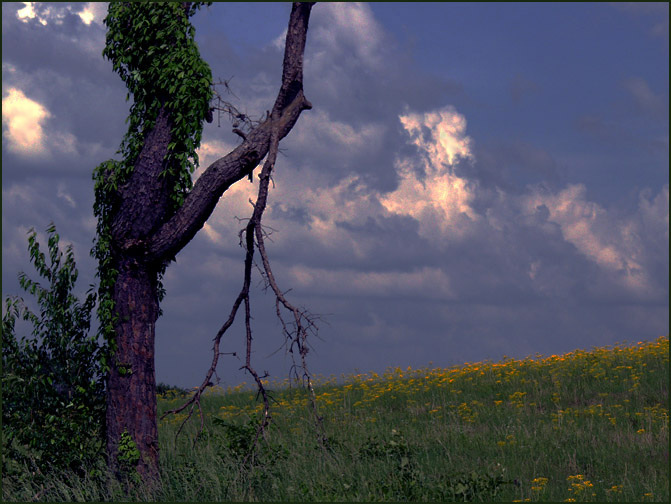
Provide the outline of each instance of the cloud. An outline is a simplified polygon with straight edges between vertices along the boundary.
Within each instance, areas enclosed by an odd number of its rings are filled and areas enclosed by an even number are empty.
[[[3,155],[3,174],[6,182],[38,174],[54,174],[54,164],[63,174],[77,173],[90,179],[92,167],[113,155],[123,134],[125,117],[128,107],[124,102],[125,92],[123,84],[111,71],[111,64],[100,57],[105,38],[105,29],[94,21],[102,15],[103,5],[90,7],[99,13],[88,26],[75,12],[80,6],[83,10],[87,4],[71,5],[34,3],[24,12],[14,4],[14,9],[3,3],[3,142],[7,148]],[[25,15],[21,19],[17,12]]]
[[[34,275],[34,269],[28,260],[27,245],[27,232],[31,227],[38,231],[43,252],[46,246],[46,241],[44,231],[51,221],[55,223],[63,244],[73,244],[78,268],[80,272],[78,291],[84,292],[94,280],[94,263],[89,254],[93,237],[95,233],[95,221],[91,213],[93,194],[90,178],[60,176],[55,183],[54,177],[33,177],[21,182],[3,181],[2,195],[3,293],[17,294],[21,292],[16,276],[21,270]],[[6,164],[3,159],[3,171]]]
[[[422,71],[411,53],[403,48],[380,26],[367,4],[345,2],[319,4],[314,10],[311,18],[305,57],[305,93],[318,110],[328,110],[331,119],[354,124],[361,121],[393,124],[404,103],[414,110],[426,110],[435,107],[435,102],[449,94],[463,93],[461,84],[441,78],[429,76]]]
[[[661,94],[657,94],[651,90],[648,84],[643,78],[637,77],[633,77],[622,81],[622,87],[629,92],[635,103],[642,112],[656,117],[668,119],[668,105]]]
[[[664,285],[658,280],[658,272],[664,269],[664,261],[650,256],[646,248],[663,249],[665,244],[655,241],[649,229],[668,230],[668,212],[662,212],[666,192],[656,196],[641,196],[638,214],[623,216],[588,199],[585,185],[573,183],[553,190],[549,184],[528,185],[511,191],[501,186],[484,187],[474,178],[478,172],[470,168],[493,161],[476,159],[464,116],[450,106],[426,112],[407,111],[397,118],[413,151],[397,150],[397,159],[390,168],[398,180],[395,189],[384,192],[370,185],[359,173],[341,173],[339,178],[317,166],[294,166],[289,158],[278,161],[276,186],[272,189],[266,223],[281,232],[272,235],[271,249],[285,269],[286,281],[313,295],[345,296],[349,293],[364,296],[385,295],[394,284],[398,295],[433,291],[441,299],[500,302],[537,296],[559,298],[578,295],[608,298],[614,290],[631,299],[654,300],[664,296]],[[205,232],[211,241],[231,252],[238,246],[232,238],[242,226],[233,216],[248,218],[258,186],[243,181],[233,186],[222,198]],[[360,150],[371,141],[360,142],[364,128],[329,120],[327,112],[321,112],[299,142],[307,150],[317,134],[324,136],[323,145],[354,161],[361,158]],[[546,151],[520,142],[507,156],[546,176],[556,168]],[[298,242],[302,249],[314,251],[307,255],[295,249]]]
[[[444,236],[462,235],[469,221],[477,218],[470,205],[475,189],[473,183],[454,174],[453,165],[460,159],[472,159],[471,147],[472,141],[465,133],[466,121],[452,106],[435,111],[421,114],[409,113],[400,117],[400,122],[423,159],[420,176],[413,170],[414,161],[407,159],[400,160],[397,169],[401,180],[397,189],[380,197],[381,204],[391,213],[411,216],[420,222],[420,232],[424,237],[435,235],[436,225]]]
[[[8,141],[10,149],[28,156],[38,156],[46,153],[44,139],[43,122],[52,115],[41,104],[26,97],[20,89],[9,88],[2,101],[2,113],[3,135]]]
[[[549,210],[549,221],[559,223],[565,239],[576,246],[582,253],[603,267],[614,270],[629,269],[639,267],[634,263],[630,263],[610,244],[606,243],[596,235],[595,229],[599,220],[605,216],[605,210],[595,203],[586,201],[586,189],[584,185],[578,184],[570,186],[556,194],[545,194],[538,192],[527,198],[527,209],[529,213],[542,206]]]
[[[86,2],[86,3],[63,5],[61,6],[39,2],[23,2],[24,7],[16,12],[17,17],[23,22],[27,23],[34,20],[43,26],[46,26],[51,23],[58,25],[62,25],[66,16],[70,14],[74,14],[78,15],[84,24],[89,25],[93,22],[102,25],[103,20],[107,12],[107,2]]]
[[[96,23],[103,26],[103,21],[107,14],[107,10],[108,2],[87,2],[84,7],[83,10],[77,13],[80,17],[84,23],[88,25],[92,23]]]
[[[313,166],[322,165],[327,159],[332,167],[332,173],[337,177],[346,176],[353,172],[361,172],[360,165],[362,159],[381,151],[389,128],[381,123],[374,121],[367,122],[362,121],[358,124],[352,124],[334,118],[328,109],[310,110],[301,117],[300,127],[291,135],[291,152],[307,152],[309,157],[303,162]]]
[[[532,213],[539,208],[545,208],[549,213],[547,220],[559,224],[564,239],[575,246],[579,252],[599,266],[616,284],[642,299],[653,299],[664,295],[663,286],[655,276],[656,271],[651,268],[652,264],[646,264],[646,245],[651,237],[646,236],[646,241],[641,240],[644,229],[651,226],[668,237],[668,185],[650,202],[643,192],[640,197],[639,213],[625,218],[618,218],[596,203],[588,201],[586,187],[581,184],[573,184],[554,194],[538,189],[522,199],[528,213]]]
[[[463,84],[438,77],[451,72],[438,59],[427,73],[410,47],[400,47],[375,18],[368,4],[319,4],[312,12],[305,58],[305,93],[314,105],[282,143],[264,222],[270,234],[266,244],[280,287],[291,288],[291,299],[317,313],[334,313],[323,326],[313,369],[325,373],[395,364],[422,366],[432,359],[441,363],[566,350],[655,333],[668,325],[668,177],[643,179],[641,173],[659,169],[644,156],[632,163],[631,132],[660,142],[662,159],[668,161],[668,132],[659,130],[660,121],[650,121],[668,99],[650,73],[625,72],[608,99],[627,98],[610,111],[582,109],[581,130],[604,140],[609,153],[627,151],[606,181],[595,167],[610,164],[590,143],[541,131],[516,129],[531,116],[498,118],[494,109],[483,110],[480,91],[467,84],[476,99],[464,100]],[[3,102],[3,229],[3,289],[18,293],[15,271],[27,269],[25,234],[30,225],[42,230],[52,218],[83,260],[82,286],[93,280],[95,266],[87,255],[95,229],[91,169],[113,155],[125,131],[125,87],[100,55],[105,39],[102,4],[34,4],[33,17],[17,18],[22,5],[3,4],[3,99],[12,88],[34,103],[31,124],[35,141],[47,155],[32,158],[13,148],[9,116]],[[208,223],[167,270],[164,314],[157,326],[157,364],[159,379],[190,386],[200,380],[211,359],[211,343],[242,283],[243,252],[237,238],[257,196],[258,177],[251,183],[244,178],[224,193]],[[261,48],[221,34],[218,15],[195,16],[200,48],[216,76],[235,77],[231,84],[241,110],[256,118],[271,107],[279,84],[283,40],[279,23],[261,37],[269,43]],[[262,295],[252,299],[258,357],[281,340],[272,298],[254,277],[253,288]],[[240,143],[223,121],[205,126],[196,179],[209,164]],[[507,110],[532,98],[542,74],[514,74],[495,91]],[[612,178],[617,194],[624,192],[617,176],[626,170],[645,190],[634,189],[615,204],[607,202],[604,187]],[[225,342],[227,352],[244,346],[242,327]],[[220,370],[225,378],[243,379],[237,361]],[[282,363],[267,368],[274,374],[287,372]],[[639,123],[655,126],[642,132]]]
[[[583,184],[570,184],[554,191],[546,185],[530,185],[521,193],[483,188],[465,173],[456,175],[455,164],[464,159],[477,166],[480,162],[471,151],[472,140],[466,136],[466,119],[450,107],[426,113],[409,113],[399,118],[410,141],[417,149],[420,163],[413,158],[400,158],[395,166],[399,176],[398,188],[387,193],[375,192],[354,175],[334,187],[319,191],[325,207],[321,209],[309,205],[306,213],[315,225],[311,230],[324,239],[336,237],[335,243],[344,244],[356,236],[350,247],[359,258],[385,251],[384,244],[364,243],[356,233],[356,222],[366,217],[378,223],[389,214],[413,218],[418,224],[418,235],[427,240],[423,243],[437,252],[453,250],[456,243],[461,242],[460,248],[472,254],[469,258],[461,259],[462,270],[471,272],[467,281],[460,275],[454,276],[451,268],[440,270],[450,276],[450,291],[456,298],[487,299],[492,292],[526,292],[530,295],[569,296],[579,284],[585,295],[608,298],[614,290],[632,299],[649,300],[664,298],[664,283],[658,273],[665,268],[663,259],[649,257],[648,248],[663,252],[664,245],[642,230],[653,228],[668,236],[668,210],[663,210],[668,197],[668,188],[653,198],[641,197],[638,214],[619,216],[616,209],[607,209],[587,198],[587,190]],[[593,264],[592,279],[580,278],[579,269],[570,270],[571,261],[579,264],[579,255]],[[543,152],[522,148],[529,165],[541,167],[547,163]],[[552,256],[559,258],[565,266],[553,265]],[[572,259],[567,243],[579,254]],[[404,271],[396,270],[399,286]],[[336,209],[335,215],[328,216],[328,207]],[[573,278],[568,284],[561,276]],[[426,285],[427,292],[436,287]],[[481,249],[489,252],[471,252]]]
[[[192,176],[192,180],[195,182],[208,166],[220,158],[232,151],[236,146],[223,140],[212,139],[214,140],[203,140],[196,152],[197,152],[200,164]]]
[[[426,152],[431,161],[431,167],[426,168],[432,171],[440,171],[442,167],[454,164],[459,157],[466,158],[471,157],[470,147],[471,139],[465,135],[466,125],[466,118],[449,105],[442,109],[422,114],[409,113],[400,117],[401,123],[415,145]]]
[[[310,65],[326,66],[332,59],[334,53],[341,52],[354,59],[362,66],[373,70],[380,67],[384,63],[380,57],[380,45],[384,38],[384,32],[374,17],[370,8],[367,4],[357,2],[345,3],[327,3],[320,5],[321,9],[315,11],[316,16],[328,18],[329,24],[320,23],[310,35],[314,44],[324,47],[314,55]]]
[[[669,33],[669,6],[668,2],[619,2],[610,4],[621,10],[646,19],[650,24],[649,32],[652,36],[662,38],[668,41]]]
[[[316,141],[321,144],[327,144],[354,156],[360,155],[363,148],[377,150],[384,127],[380,125],[371,123],[358,126],[353,126],[344,122],[332,119],[327,111],[319,110],[313,113],[306,114],[305,121],[305,126],[302,131],[311,131],[309,141]]]
[[[57,187],[57,196],[67,202],[72,208],[76,208],[77,204],[72,195],[68,192],[65,184],[61,182]]]
[[[47,25],[47,20],[37,16],[33,7],[33,2],[24,2],[24,7],[17,11],[17,17],[24,22],[28,22],[28,20],[38,18],[38,21],[43,25]]]
[[[97,143],[80,142],[74,134],[63,127],[57,128],[57,123],[49,121],[55,116],[40,103],[27,97],[19,88],[9,88],[2,102],[2,114],[3,136],[7,141],[9,150],[22,157],[33,159],[43,159],[47,156],[53,155],[75,157],[80,153],[94,158],[101,154],[101,146]]]
[[[435,267],[420,267],[413,271],[379,271],[363,272],[359,270],[342,269],[332,270],[321,268],[314,268],[298,265],[290,268],[288,272],[289,281],[298,288],[305,289],[315,294],[323,296],[359,296],[369,298],[410,298],[415,300],[426,299],[445,301],[455,299],[455,293],[451,290],[449,277],[442,269]]]

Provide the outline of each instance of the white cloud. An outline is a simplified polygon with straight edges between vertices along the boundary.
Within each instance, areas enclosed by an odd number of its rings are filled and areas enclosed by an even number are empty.
[[[199,158],[199,166],[192,176],[194,182],[213,162],[231,152],[235,147],[232,145],[220,140],[210,140],[206,141],[202,141],[200,147],[196,150]]]
[[[212,243],[222,244],[227,247],[231,240],[222,241],[223,236],[233,236],[242,226],[236,218],[247,218],[251,215],[252,207],[248,200],[255,200],[258,189],[257,180],[253,185],[245,179],[234,184],[224,193],[204,228],[205,234]],[[231,152],[235,147],[225,142],[218,140],[203,141],[198,149],[199,167],[192,176],[194,183],[211,164],[215,161]],[[254,172],[258,174],[258,167]]]
[[[51,116],[50,112],[41,104],[26,97],[21,90],[14,88],[9,88],[2,101],[2,114],[3,136],[8,139],[10,149],[28,155],[40,155],[45,153],[44,134],[42,122]]]
[[[25,7],[17,12],[17,15],[24,23],[36,18],[43,27],[52,22],[56,24],[61,24],[65,15],[61,9],[56,9],[48,6],[39,15],[34,9],[36,2],[23,2]]]
[[[39,196],[32,187],[17,184],[13,184],[8,187],[3,186],[2,193],[2,199],[3,203],[7,203],[11,202],[12,206],[20,207],[34,202]]]
[[[367,4],[356,2],[337,2],[332,3],[326,3],[321,6],[326,12],[330,21],[328,28],[321,26],[316,36],[330,45],[336,45],[345,43],[355,48],[356,54],[366,65],[372,65],[376,66],[381,63],[379,59],[379,46],[383,37],[383,31],[374,17],[370,8]]]
[[[284,51],[285,46],[286,42],[287,29],[285,28],[280,35],[277,36],[271,43],[272,46],[281,51]]]
[[[309,220],[309,236],[323,244],[327,243],[336,250],[341,250],[343,254],[352,254],[359,259],[366,257],[371,245],[355,238],[349,231],[338,225],[339,222],[360,223],[370,216],[380,215],[383,211],[374,193],[355,175],[350,175],[331,188],[315,185],[302,186],[302,190],[293,192],[296,199],[284,195],[278,196],[277,201],[299,201],[301,206],[306,209]]]
[[[350,79],[344,82],[344,77],[359,72],[363,73],[388,72],[388,62],[385,58],[384,31],[375,19],[368,4],[349,2],[321,3],[313,12],[309,37],[310,41],[307,48],[305,57],[306,81],[322,93],[335,99],[342,99],[343,93],[354,82]],[[274,43],[276,47],[284,47],[279,38]]]
[[[279,211],[270,213],[265,223],[282,231],[273,235],[273,247],[290,251],[298,241],[308,248],[317,245],[323,250],[336,251],[334,256],[348,264],[370,261],[372,255],[384,249],[377,236],[350,231],[364,223],[395,215],[417,220],[419,233],[438,250],[444,250],[456,241],[480,247],[486,242],[496,264],[527,264],[502,276],[501,281],[514,283],[516,287],[551,296],[564,296],[580,278],[562,280],[563,266],[552,263],[543,255],[528,252],[526,243],[510,243],[511,233],[529,240],[555,240],[560,236],[601,269],[603,280],[593,292],[602,292],[613,287],[643,299],[658,295],[659,283],[651,272],[656,267],[647,256],[650,239],[645,230],[665,228],[668,241],[668,190],[654,198],[642,196],[636,216],[620,217],[587,198],[586,188],[578,183],[554,192],[531,186],[525,195],[514,195],[497,188],[489,196],[474,180],[456,174],[456,162],[475,162],[470,138],[466,133],[466,119],[451,106],[424,113],[408,112],[398,117],[411,143],[417,148],[417,156],[399,158],[393,167],[400,178],[396,190],[384,193],[370,187],[359,174],[350,172],[334,183],[332,175],[310,166],[295,169],[281,157],[276,170],[275,185],[271,190],[269,206]],[[290,277],[288,282],[304,291],[343,295],[383,296],[388,292],[411,296],[429,295],[441,299],[457,299],[465,285],[462,281],[451,282],[449,268],[416,264],[416,270],[408,272],[404,263],[398,270],[365,273],[358,269],[320,269],[293,262],[286,272]],[[323,149],[356,159],[359,151],[376,142],[383,132],[377,125],[358,126],[331,120],[326,112],[317,112],[299,140],[302,149]],[[244,180],[231,187],[223,196],[205,229],[205,236],[227,248],[237,245],[237,232],[245,225],[234,217],[248,218],[252,210],[249,200],[256,200],[258,185],[256,178],[253,185]],[[232,146],[212,142],[204,144],[201,155],[205,166]],[[469,290],[487,289],[488,279],[482,278],[469,284]],[[549,210],[548,220],[531,218],[543,204]],[[300,211],[304,219],[283,218],[291,209]],[[487,265],[475,267],[488,272]]]
[[[203,227],[203,231],[210,241],[214,243],[221,243],[223,238],[221,234],[215,230],[213,226],[206,222]]]
[[[639,213],[643,221],[651,223],[653,227],[656,224],[664,223],[664,233],[665,241],[669,241],[669,185],[667,184],[662,189],[659,194],[650,200],[649,195],[650,192],[645,190],[640,193],[639,198]]]
[[[536,191],[524,198],[527,213],[532,214],[540,205],[545,205],[550,213],[548,220],[559,225],[564,239],[574,245],[581,254],[593,261],[624,287],[629,290],[641,295],[651,295],[655,283],[650,276],[645,263],[645,244],[639,235],[640,225],[637,221],[637,215],[621,220],[610,214],[598,204],[587,200],[585,187],[582,183],[569,186],[556,194],[540,191]],[[668,240],[668,186],[652,203],[642,197],[639,208],[639,213],[645,221],[654,220],[653,225],[658,228],[662,218],[666,220],[666,235]],[[666,195],[666,216],[659,216],[659,209]],[[650,219],[650,214],[654,214],[654,219]]]
[[[58,130],[50,131],[44,127],[45,121],[54,116],[42,104],[27,97],[20,89],[10,87],[2,101],[2,114],[3,136],[7,139],[9,148],[14,152],[28,156],[43,156],[54,153],[61,153],[67,155],[76,155],[79,148],[84,150],[88,156],[96,157],[102,149],[99,143],[81,143],[71,132]]]
[[[302,123],[297,141],[305,146],[310,145],[314,148],[315,144],[326,146],[330,149],[346,153],[351,156],[356,156],[364,149],[376,151],[381,143],[385,129],[383,125],[370,123],[359,127],[354,127],[349,124],[331,118],[328,112],[324,110],[311,111],[300,119]]]
[[[64,132],[56,131],[54,132],[49,132],[48,139],[49,137],[49,142],[53,149],[58,150],[65,154],[76,154],[79,143],[77,138],[71,132]],[[88,145],[86,147],[91,149],[95,152],[98,148],[98,144]]]
[[[94,22],[102,26],[103,25],[103,21],[107,14],[107,10],[108,2],[88,2],[84,4],[84,9],[78,12],[77,13],[85,24],[89,25]]]
[[[251,184],[245,179],[236,183],[228,189],[220,199],[215,209],[209,219],[204,229],[206,235],[212,242],[228,248],[233,244],[237,246],[237,234],[245,225],[241,220],[247,219],[251,216],[253,209],[250,200],[255,202],[258,189],[258,183]],[[221,240],[225,237],[224,241]]]
[[[2,70],[4,74],[6,72],[12,75],[15,75],[17,71],[17,68],[13,65],[12,64],[3,62],[2,65]]]
[[[451,107],[447,107],[437,111],[420,114],[410,113],[399,117],[400,121],[414,144],[424,156],[423,163],[424,177],[419,177],[412,168],[414,161],[407,159],[400,160],[397,167],[401,180],[397,190],[380,197],[381,204],[390,212],[401,215],[409,215],[420,221],[420,232],[425,236],[435,235],[435,226],[438,226],[444,236],[463,236],[465,231],[464,222],[478,220],[477,216],[470,206],[476,187],[474,183],[454,174],[452,166],[459,158],[473,159],[471,151],[471,139],[465,135],[466,119]]]
[[[598,219],[605,217],[605,210],[598,205],[586,200],[586,189],[584,185],[579,184],[570,186],[556,194],[537,192],[527,199],[527,210],[531,215],[540,205],[545,205],[550,211],[549,220],[560,225],[564,238],[575,245],[583,254],[589,257],[602,266],[612,269],[621,269],[625,267],[624,259],[615,251],[611,245],[604,243],[596,234],[595,229]]]
[[[454,107],[448,106],[439,110],[421,114],[411,113],[398,117],[415,145],[426,151],[432,165],[429,169],[440,172],[441,167],[453,164],[459,157],[472,158],[471,149],[471,139],[465,133],[467,123],[465,117],[457,112]]]
[[[24,7],[17,11],[17,17],[24,23],[36,18],[39,23],[45,26],[52,22],[57,25],[62,23],[65,16],[65,12],[73,12],[73,5],[68,5],[65,9],[48,6],[44,9],[40,9],[40,13],[36,13],[35,6],[36,2],[24,2]],[[103,20],[107,13],[108,2],[88,2],[79,4],[80,10],[75,12],[87,26],[93,22],[102,25]]]
[[[24,8],[20,9],[17,13],[17,17],[24,22],[28,22],[28,20],[36,18],[36,14],[33,7],[33,2],[24,2]],[[42,18],[38,18],[38,20],[42,25],[46,25],[47,21]]]
[[[64,183],[59,183],[57,187],[57,197],[64,199],[72,208],[76,208],[77,204],[69,192],[68,192]]]

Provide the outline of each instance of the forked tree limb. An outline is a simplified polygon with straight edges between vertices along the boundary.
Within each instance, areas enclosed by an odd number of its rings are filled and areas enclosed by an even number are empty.
[[[178,211],[149,236],[144,246],[144,258],[153,262],[167,261],[176,255],[196,234],[203,226],[213,211],[221,195],[234,183],[249,175],[269,151],[273,123],[270,117],[248,133],[243,143],[227,155],[212,163],[199,178]],[[271,116],[275,114],[279,140],[283,138],[291,131],[302,111],[313,107],[303,94],[303,61],[309,18],[313,3],[295,3],[292,7],[286,39],[283,68],[282,83]]]
[[[315,328],[314,322],[309,316],[289,303],[275,281],[265,249],[261,221],[267,202],[271,174],[276,162],[280,140],[290,131],[302,111],[312,107],[303,94],[303,59],[309,16],[312,4],[294,3],[287,33],[281,88],[269,117],[246,135],[242,144],[228,155],[214,162],[199,178],[180,210],[155,233],[147,250],[150,257],[166,259],[171,257],[191,239],[208,218],[222,193],[233,183],[248,175],[267,154],[261,173],[259,190],[253,213],[241,235],[241,244],[244,238],[246,252],[243,285],[233,305],[228,318],[214,338],[212,363],[202,383],[182,406],[164,413],[161,418],[180,412],[191,406],[188,413],[177,432],[177,436],[198,407],[201,419],[200,431],[205,425],[200,399],[207,388],[212,386],[219,358],[221,339],[233,323],[241,304],[245,305],[246,350],[245,363],[242,367],[253,376],[264,403],[264,416],[255,437],[254,446],[270,422],[269,399],[262,380],[251,364],[252,337],[249,292],[254,251],[257,247],[262,259],[264,275],[276,296],[278,312],[290,351],[297,345],[301,361],[301,367],[308,380],[313,410],[320,427],[322,419],[317,415],[314,392],[305,361],[307,331]],[[293,337],[281,316],[280,303],[294,315],[295,331]],[[321,428],[320,440],[324,441],[325,437]]]
[[[301,360],[300,366],[307,381],[312,409],[319,432],[319,442],[323,449],[326,444],[326,437],[323,427],[322,418],[318,415],[314,390],[306,362],[308,331],[315,328],[314,321],[310,315],[294,306],[288,301],[275,280],[265,248],[263,235],[262,218],[266,207],[271,175],[277,159],[279,140],[279,125],[278,114],[275,110],[270,118],[272,127],[269,153],[259,176],[260,182],[257,200],[254,204],[253,213],[241,235],[241,244],[243,236],[246,249],[243,286],[234,303],[230,315],[214,338],[213,359],[204,379],[191,398],[178,408],[164,413],[162,417],[179,412],[191,406],[188,414],[182,422],[176,434],[178,436],[186,422],[190,419],[196,406],[200,414],[201,422],[199,433],[204,429],[204,420],[200,399],[207,388],[213,385],[212,378],[216,373],[216,368],[219,360],[221,339],[233,322],[241,303],[245,305],[246,350],[245,364],[241,367],[251,374],[257,386],[258,394],[262,396],[264,411],[262,420],[257,430],[252,446],[242,462],[244,467],[259,439],[265,432],[271,420],[269,396],[263,383],[263,377],[259,376],[251,362],[252,337],[249,288],[250,289],[254,250],[258,249],[262,259],[263,268],[262,273],[276,296],[277,314],[281,322],[289,351],[293,353],[293,347],[296,346]],[[294,332],[289,331],[281,313],[280,304],[294,316]]]
[[[244,233],[246,254],[245,254],[243,286],[233,305],[230,315],[215,337],[213,349],[213,360],[202,383],[194,392],[191,398],[178,408],[165,412],[161,418],[171,414],[176,414],[191,406],[188,414],[182,422],[176,434],[178,436],[183,427],[193,414],[196,405],[200,413],[201,423],[199,433],[204,429],[204,419],[200,402],[200,398],[206,389],[213,385],[211,378],[215,374],[220,354],[219,350],[221,339],[233,322],[241,303],[245,306],[246,349],[245,363],[241,368],[249,372],[255,380],[259,392],[262,396],[264,404],[264,418],[256,434],[254,445],[270,422],[270,408],[268,395],[263,384],[262,379],[251,365],[251,355],[252,339],[249,288],[251,283],[251,275],[255,245],[254,238],[255,230],[260,229],[263,213],[266,207],[270,177],[276,161],[279,143],[279,128],[278,113],[274,111],[270,118],[272,127],[269,152],[260,175],[260,183],[257,201],[254,205],[253,213],[241,235]],[[268,261],[266,257],[264,264]]]

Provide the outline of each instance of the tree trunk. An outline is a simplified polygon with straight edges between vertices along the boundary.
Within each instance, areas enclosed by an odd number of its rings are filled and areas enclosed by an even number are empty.
[[[113,294],[116,318],[115,333],[116,350],[107,379],[107,403],[106,426],[108,466],[116,472],[137,470],[147,484],[158,477],[158,436],[154,353],[155,325],[159,312],[157,272],[162,262],[144,258],[143,245],[147,238],[170,214],[171,177],[159,175],[166,167],[164,160],[171,137],[169,116],[165,108],[161,108],[154,127],[146,136],[145,143],[127,183],[120,188],[122,202],[112,221],[113,251],[115,268],[118,272]],[[119,450],[119,444],[124,433],[130,436],[141,457],[134,465],[127,457],[133,453],[127,449]]]
[[[157,283],[158,271],[186,245],[204,225],[223,193],[234,183],[250,174],[266,155],[270,146],[271,122],[269,118],[248,133],[244,142],[230,153],[216,161],[200,176],[181,207],[175,211],[170,209],[171,179],[159,175],[166,170],[164,160],[171,137],[171,117],[167,109],[161,108],[152,131],[148,133],[128,182],[119,188],[120,203],[111,221],[115,268],[118,273],[113,295],[117,320],[115,328],[116,351],[107,379],[107,412],[106,417],[108,465],[116,471],[121,470],[129,450],[118,447],[123,434],[129,435],[140,454],[136,467],[146,484],[158,478],[158,437],[154,353],[155,323],[159,314]],[[303,94],[302,67],[311,3],[294,3],[290,17],[286,42],[282,84],[273,109],[273,116],[278,118],[279,137],[283,138],[291,131],[302,111],[312,107]]]
[[[117,282],[114,291],[114,299],[118,321],[115,328],[117,350],[107,380],[107,411],[106,415],[107,449],[110,467],[117,472],[121,469],[118,456],[124,457],[124,450],[119,454],[119,442],[124,432],[128,433],[134,442],[140,454],[136,467],[144,481],[154,480],[158,475],[158,447],[157,414],[154,354],[155,324],[159,309],[156,294],[156,274],[151,272],[151,268],[131,258],[124,258],[119,261]]]

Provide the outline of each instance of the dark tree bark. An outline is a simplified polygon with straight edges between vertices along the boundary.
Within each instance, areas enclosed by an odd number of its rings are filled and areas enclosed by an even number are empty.
[[[118,443],[123,432],[130,434],[141,454],[137,469],[144,478],[155,479],[158,474],[158,441],[154,354],[155,323],[158,317],[158,301],[156,293],[156,275],[148,264],[143,264],[129,256],[118,260],[118,278],[114,291],[114,301],[119,322],[115,328],[117,348],[116,359],[107,377],[107,409],[106,414],[107,448],[110,465],[116,471]]]
[[[168,111],[161,109],[154,128],[149,134],[129,180],[120,190],[120,203],[112,221],[113,261],[118,274],[113,296],[117,318],[115,327],[117,351],[107,382],[107,446],[110,466],[116,470],[120,437],[127,431],[142,455],[137,467],[145,481],[158,477],[158,436],[156,408],[154,354],[155,323],[159,314],[157,286],[158,273],[195,235],[210,216],[222,194],[234,183],[250,174],[268,152],[271,135],[270,117],[247,134],[243,143],[230,153],[210,165],[196,182],[180,208],[173,215],[169,213],[172,183],[165,177],[160,177],[168,144],[171,140],[171,120]],[[312,107],[302,92],[303,57],[312,3],[294,3],[291,11],[285,49],[282,82],[272,113],[279,117],[279,135],[282,139],[291,131],[302,111]]]

